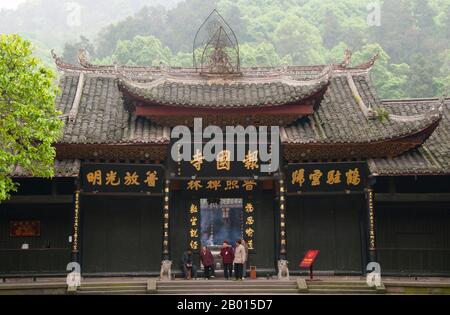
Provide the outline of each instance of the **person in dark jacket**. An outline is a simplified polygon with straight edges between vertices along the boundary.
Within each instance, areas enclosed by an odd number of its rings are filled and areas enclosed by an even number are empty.
[[[233,249],[228,242],[229,241],[224,241],[223,244],[220,254],[223,260],[224,274],[226,280],[227,278],[227,280],[232,277],[234,254]]]
[[[202,263],[204,267],[204,274],[205,278],[209,280],[211,276],[212,267],[214,263],[214,258],[210,250],[205,246],[203,246],[200,253],[200,258]]]
[[[183,271],[185,279],[190,280],[192,277],[196,279],[197,277],[197,269],[194,263],[194,261],[192,251],[189,247],[185,253],[184,251],[181,261]]]

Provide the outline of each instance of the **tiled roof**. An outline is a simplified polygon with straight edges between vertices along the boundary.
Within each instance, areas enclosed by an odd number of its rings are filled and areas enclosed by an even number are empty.
[[[282,142],[288,144],[330,144],[353,143],[369,143],[399,138],[422,130],[439,120],[439,115],[433,114],[425,115],[419,119],[413,119],[402,121],[392,120],[368,119],[360,109],[356,99],[351,90],[346,75],[334,75],[321,103],[313,115],[302,118],[292,125],[285,127],[282,133]],[[352,76],[361,98],[366,105],[376,108],[381,105],[371,84],[367,74],[357,74]]]
[[[123,103],[122,97],[118,87],[116,78],[110,75],[86,74],[84,80],[84,84],[76,115],[73,120],[66,119],[63,136],[59,142],[61,144],[157,144],[170,142],[170,128],[153,125],[148,119],[138,117],[127,111]],[[57,101],[57,105],[64,115],[68,116],[73,105],[77,89],[80,74],[74,73],[66,73],[61,77],[60,86],[62,93]]]
[[[325,88],[329,81],[329,76],[331,72],[331,67],[314,79],[295,79],[285,74],[266,78],[241,76],[217,80],[197,75],[172,77],[168,76],[159,78],[150,82],[142,83],[123,77],[119,78],[119,86],[129,95],[153,104],[170,105],[186,107],[211,107],[220,109],[225,108],[254,107],[294,104],[316,94]]]
[[[65,160],[55,160],[54,167],[54,177],[74,177],[78,176],[81,164],[80,160],[76,159],[69,159]],[[10,174],[11,177],[30,177],[31,175],[20,167],[16,167]]]
[[[450,175],[450,99],[447,99],[443,107],[443,118],[439,125],[430,138],[420,147],[409,151],[395,158],[375,159],[369,160],[369,167],[372,173],[380,176],[399,175],[430,175],[435,174]],[[383,106],[388,109],[392,114],[403,115],[421,114],[430,110],[431,107],[436,106],[439,100],[433,99],[418,99],[414,100],[397,100],[383,101]]]
[[[58,144],[123,145],[169,144],[170,140],[170,129],[152,123],[150,119],[136,116],[125,104],[124,95],[119,87],[121,79],[123,83],[130,79],[122,80],[131,77],[136,86],[154,87],[158,98],[173,97],[174,104],[202,104],[208,106],[213,104],[213,98],[217,101],[218,108],[240,102],[255,107],[254,115],[258,115],[258,108],[272,97],[284,98],[280,103],[304,96],[312,91],[304,92],[305,86],[326,88],[323,99],[312,115],[298,119],[295,123],[281,129],[282,142],[286,145],[320,145],[375,144],[389,140],[398,140],[427,130],[427,137],[439,122],[440,116],[428,108],[424,109],[424,115],[409,116],[414,112],[397,113],[406,115],[383,121],[368,116],[371,108],[376,109],[385,106],[377,97],[369,79],[368,68],[346,69],[337,67],[315,66],[308,67],[294,66],[281,69],[271,68],[251,68],[243,69],[243,77],[234,79],[235,90],[226,90],[226,85],[206,85],[191,81],[194,74],[192,69],[173,69],[169,71],[158,68],[127,68],[125,72],[112,68],[87,69],[83,68],[66,68],[61,80],[62,93],[57,102],[66,120],[64,133]],[[413,142],[396,150],[385,149],[382,154],[371,154],[376,150],[376,145],[365,151],[364,157],[387,156],[384,152],[396,152],[394,156],[414,146]],[[192,95],[202,90],[202,102],[198,101],[199,94]],[[70,152],[60,158],[71,158]],[[235,98],[236,103],[226,101]],[[312,159],[315,151],[308,157]],[[330,152],[330,158],[336,154]],[[215,96],[211,96],[213,88]]]

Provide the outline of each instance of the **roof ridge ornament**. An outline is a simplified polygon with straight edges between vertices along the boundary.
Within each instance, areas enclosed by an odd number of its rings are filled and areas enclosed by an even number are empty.
[[[89,60],[89,54],[86,49],[82,48],[80,48],[78,52],[77,58],[80,65],[85,68],[93,68],[94,66]]]
[[[347,68],[349,65],[350,64],[353,53],[350,49],[346,49],[344,53],[344,58],[341,64],[339,65],[343,68]]]
[[[238,75],[242,75],[240,67],[240,63],[239,46],[237,38],[233,30],[218,11],[214,9],[201,25],[196,33],[193,44],[193,67],[202,75],[217,75],[221,76]]]

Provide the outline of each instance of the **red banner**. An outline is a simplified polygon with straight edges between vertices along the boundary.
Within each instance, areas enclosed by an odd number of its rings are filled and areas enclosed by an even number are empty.
[[[314,262],[320,252],[319,250],[308,250],[308,251],[305,255],[299,266],[301,267],[299,268],[310,268],[311,266]]]

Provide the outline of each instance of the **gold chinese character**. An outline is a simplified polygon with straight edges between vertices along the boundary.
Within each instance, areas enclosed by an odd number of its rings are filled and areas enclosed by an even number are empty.
[[[299,184],[299,185],[301,188],[304,182],[305,182],[305,178],[304,175],[305,171],[304,169],[300,169],[295,171],[292,173],[292,185]]]
[[[101,170],[96,170],[95,172],[91,172],[86,175],[87,179],[88,182],[94,186],[97,185],[102,185],[102,175]]]
[[[190,241],[190,248],[194,250],[198,249],[198,241]]]
[[[190,163],[191,163],[196,170],[199,171],[201,170],[201,166],[203,163],[204,158],[200,150],[197,150],[195,155],[193,155],[193,158]]]
[[[198,213],[198,208],[195,204],[191,204],[190,210],[190,214]]]
[[[253,225],[255,222],[253,216],[249,216],[249,218],[248,216],[245,224],[248,225]]]
[[[252,180],[244,180],[243,184],[242,185],[243,189],[244,187],[246,191],[252,191],[257,184],[256,181]]]
[[[356,186],[360,184],[361,179],[360,178],[360,174],[358,168],[354,168],[356,169],[350,170],[347,173],[346,171],[347,184]]]
[[[320,184],[320,178],[322,177],[323,173],[319,170],[314,170],[314,172],[308,176],[311,182],[311,186],[319,186]]]
[[[197,224],[198,218],[197,217],[193,217],[190,219],[191,225],[192,226],[196,226]]]
[[[145,181],[144,181],[148,186],[149,187],[155,187],[156,185],[156,181],[158,180],[157,173],[156,171],[149,171],[146,173],[147,177]]]
[[[190,190],[194,190],[198,191],[199,189],[203,187],[201,184],[200,180],[191,180],[188,182],[188,186],[187,189]]]
[[[226,185],[225,189],[226,191],[229,190],[234,190],[239,189],[239,182],[236,180],[228,180],[227,182],[226,180]]]
[[[244,209],[246,213],[252,213],[254,212],[254,208],[252,204],[251,203],[247,203]]]
[[[282,239],[281,242],[282,245],[286,245],[286,240],[284,239]]]
[[[248,249],[254,249],[253,240],[247,240],[247,245]]]
[[[221,186],[221,181],[219,180],[211,180],[207,182],[207,189],[209,189],[217,191]]]
[[[139,177],[136,172],[134,172],[131,174],[130,172],[126,172],[125,179],[124,177],[125,181],[124,183],[126,186],[135,185],[140,185],[140,183],[138,181],[138,177]]]
[[[198,233],[198,229],[190,229],[190,234],[191,238],[197,238],[199,236]]]
[[[230,163],[231,157],[231,151],[227,150],[222,150],[224,151],[219,152],[216,159],[217,163],[217,170],[230,170],[231,162]]]
[[[337,170],[332,170],[328,172],[327,177],[327,184],[331,185],[336,184],[342,183],[341,182],[341,172]]]
[[[258,162],[258,151],[251,152],[253,151],[249,150],[243,161],[245,168],[249,170],[253,170],[258,168],[259,167]]]
[[[253,237],[254,233],[255,232],[253,228],[250,227],[245,230],[245,234],[249,237]]]
[[[111,171],[106,174],[105,186],[106,185],[116,186],[120,185],[120,178],[117,178],[117,172]]]

